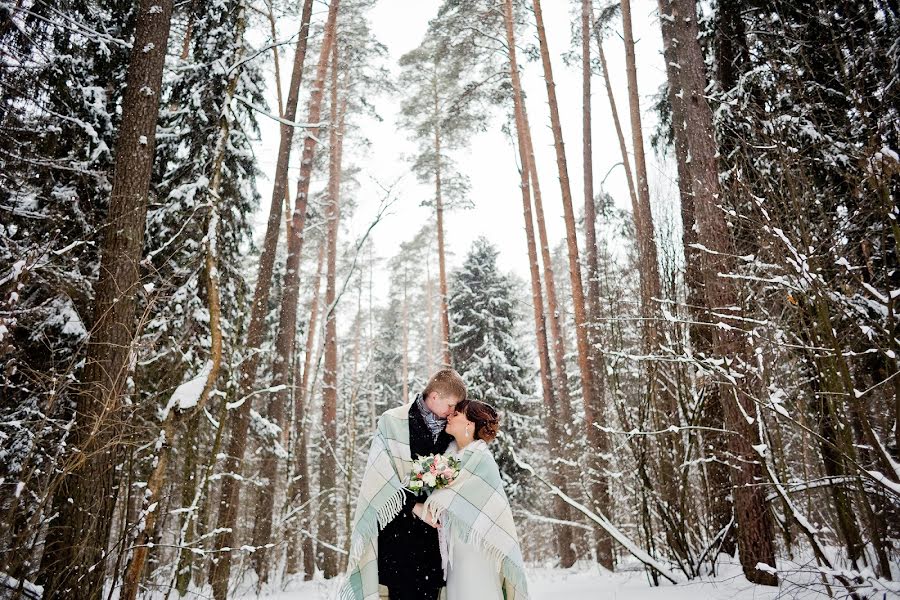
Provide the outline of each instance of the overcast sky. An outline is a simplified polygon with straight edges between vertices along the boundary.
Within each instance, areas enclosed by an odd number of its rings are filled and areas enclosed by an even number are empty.
[[[469,151],[456,156],[460,169],[470,177],[474,209],[444,213],[449,269],[460,264],[473,240],[484,235],[500,249],[499,265],[527,280],[529,274],[515,151],[500,129],[503,120],[499,113],[488,131],[473,137]],[[373,231],[377,255],[388,259],[434,215],[432,209],[419,206],[423,198],[433,198],[433,189],[417,184],[402,157],[414,149],[406,134],[395,126],[398,98],[381,97],[374,100],[383,121],[367,123],[365,134],[373,143],[369,152],[353,156],[363,171],[359,179],[366,181],[374,177],[387,184],[403,176],[399,197],[390,214]],[[561,56],[570,50],[573,0],[543,0],[543,9],[559,103],[575,209],[582,205],[581,65],[565,66]],[[540,62],[524,63],[524,81],[550,240],[553,245],[565,235],[546,91]],[[370,14],[373,32],[390,51],[389,66],[396,75],[398,58],[421,43],[429,19],[435,15],[440,0],[380,0]],[[638,77],[645,138],[649,138],[655,126],[655,115],[648,108],[665,77],[661,40],[655,1],[633,0]],[[595,193],[606,176],[605,188],[622,208],[630,206],[623,168],[616,165],[621,159],[603,80],[597,75],[593,81],[593,143]],[[264,175],[257,181],[262,200],[257,220],[260,238],[268,211],[279,132],[276,122],[260,117],[261,137],[256,149]],[[654,206],[654,220],[658,222],[672,214],[672,200],[675,196],[671,165],[660,163],[645,140]],[[614,34],[606,39],[604,46],[626,139],[631,148],[622,39]],[[359,207],[344,225],[349,229],[342,242],[347,243],[370,225],[381,195],[373,185],[364,187],[357,196]],[[295,34],[295,24],[279,22],[279,38]],[[533,28],[518,40],[520,47],[537,40]],[[273,84],[266,90],[274,113],[277,106]],[[305,97],[301,97],[298,120],[305,119]],[[319,3],[314,18],[324,19],[325,5]],[[281,63],[291,65],[291,46]],[[311,68],[313,57],[307,56],[307,70]],[[285,87],[290,73],[283,73]],[[300,151],[294,151],[295,165]]]

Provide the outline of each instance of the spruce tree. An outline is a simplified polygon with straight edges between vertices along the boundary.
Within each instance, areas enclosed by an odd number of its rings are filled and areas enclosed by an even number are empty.
[[[495,453],[510,495],[515,498],[522,479],[513,475],[516,470],[510,451],[518,452],[527,442],[530,421],[537,401],[533,396],[533,375],[527,365],[530,360],[519,335],[517,324],[525,321],[516,304],[517,291],[513,279],[500,271],[497,265],[498,250],[484,238],[479,238],[473,244],[462,266],[452,277],[449,308],[452,325],[451,348],[455,367],[466,382],[470,398],[488,403],[496,408],[501,416],[501,429],[496,443],[499,448]]]
[[[58,471],[52,468],[64,446],[73,407],[72,383],[83,373],[84,341],[92,325],[93,284],[99,267],[100,229],[106,214],[111,186],[114,147],[120,116],[115,109],[122,98],[136,3],[124,0],[63,0],[51,3],[8,4],[0,8],[0,192],[0,363],[0,421],[23,425],[8,431],[0,452],[0,481],[24,483],[24,489],[0,485],[0,570],[22,578],[34,573],[36,562],[31,555],[45,515],[41,505],[47,487]],[[84,27],[104,32],[100,35],[89,35]]]

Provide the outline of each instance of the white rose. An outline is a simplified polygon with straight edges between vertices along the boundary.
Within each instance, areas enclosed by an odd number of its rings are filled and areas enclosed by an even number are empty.
[[[430,487],[434,487],[436,484],[436,476],[430,472],[423,475],[423,482]]]

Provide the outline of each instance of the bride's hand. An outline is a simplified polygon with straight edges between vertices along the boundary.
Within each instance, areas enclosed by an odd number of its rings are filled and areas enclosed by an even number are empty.
[[[441,527],[440,522],[436,520],[432,520],[434,515],[426,514],[424,510],[424,503],[416,503],[412,510],[415,516],[422,520],[429,525],[437,529]]]

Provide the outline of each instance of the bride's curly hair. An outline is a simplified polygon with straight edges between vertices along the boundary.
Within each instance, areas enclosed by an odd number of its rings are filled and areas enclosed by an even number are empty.
[[[500,422],[499,415],[496,409],[487,403],[477,400],[464,400],[456,405],[455,409],[457,412],[464,413],[467,419],[475,424],[474,439],[479,439],[489,443],[495,439],[499,430]]]

